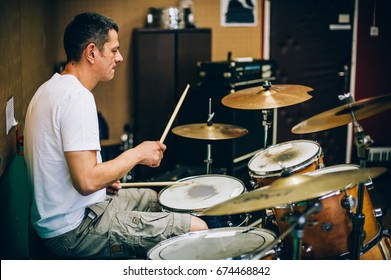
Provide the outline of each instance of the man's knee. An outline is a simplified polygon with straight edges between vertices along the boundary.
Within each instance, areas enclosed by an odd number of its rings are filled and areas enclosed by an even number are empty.
[[[191,216],[191,220],[190,231],[196,231],[207,230],[208,228],[208,227],[205,221],[197,217],[193,216]]]

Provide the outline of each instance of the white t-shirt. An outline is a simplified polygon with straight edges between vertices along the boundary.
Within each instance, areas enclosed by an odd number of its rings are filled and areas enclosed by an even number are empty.
[[[104,189],[87,196],[83,196],[73,187],[65,157],[64,152],[69,151],[96,150],[98,163],[102,161],[100,153],[99,130],[96,105],[92,93],[83,86],[74,75],[62,75],[55,73],[52,78],[42,85],[33,97],[28,107],[25,121],[24,142],[25,159],[30,179],[34,187],[34,197],[31,212],[32,223],[41,238],[51,238],[75,229],[81,222],[84,216],[86,207],[104,200],[106,193]]]

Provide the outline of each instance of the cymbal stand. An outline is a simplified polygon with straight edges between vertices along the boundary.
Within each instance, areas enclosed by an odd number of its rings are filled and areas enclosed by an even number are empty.
[[[294,225],[292,232],[293,242],[293,255],[292,259],[295,260],[300,260],[301,258],[301,254],[302,240],[304,233],[304,226],[306,222],[306,217],[315,213],[319,213],[322,209],[322,205],[317,201],[312,201],[312,202],[303,213],[296,211],[288,218],[289,223]]]
[[[302,240],[304,233],[304,226],[306,223],[306,217],[315,213],[319,213],[323,207],[318,201],[314,200],[310,200],[309,203],[310,203],[305,210],[301,214],[299,211],[295,211],[287,218],[291,226],[287,229],[277,238],[254,257],[252,258],[259,260],[263,257],[265,253],[271,250],[282,240],[290,233],[292,234],[294,244],[293,245],[293,253],[292,260],[301,260],[301,254]]]
[[[271,115],[271,111],[269,110],[262,110],[263,119],[262,124],[264,128],[264,148],[267,148],[268,135],[268,131],[272,124]]]
[[[263,110],[262,111],[263,119],[262,124],[264,128],[264,148],[267,148],[268,132],[268,131],[272,124],[271,115],[271,111],[266,109],[265,109]],[[269,81],[265,81],[262,86],[264,87],[264,89],[268,90],[271,88],[271,84]]]
[[[211,166],[213,162],[212,156],[212,148],[210,143],[208,143],[207,146],[207,157],[204,161],[206,164],[206,174],[211,174]],[[213,112],[212,114],[211,109],[211,98],[209,98],[209,111],[208,115],[207,124],[208,126],[212,126],[213,124],[212,120],[214,116],[215,113]]]
[[[350,252],[351,258],[358,260],[360,257],[360,251],[362,243],[365,238],[365,233],[363,229],[364,224],[365,220],[365,216],[362,211],[363,211],[363,200],[364,194],[365,182],[360,182],[358,185],[357,204],[356,211],[353,215],[352,244],[352,248]],[[361,126],[358,122],[352,110],[350,113],[352,117],[353,121],[355,136],[355,143],[357,150],[358,157],[360,161],[360,168],[365,168],[368,155],[368,148],[373,142],[370,136],[366,134]]]

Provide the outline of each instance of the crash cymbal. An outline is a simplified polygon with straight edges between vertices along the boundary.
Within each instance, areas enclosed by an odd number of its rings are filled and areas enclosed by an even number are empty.
[[[312,91],[313,89],[307,86],[295,85],[287,85],[277,84],[279,85],[261,86],[241,90],[229,94],[222,99],[222,104],[228,107],[239,109],[246,109],[250,110],[259,109],[270,109],[293,105],[294,104],[301,103],[313,97],[306,92]]]
[[[294,126],[291,131],[296,134],[302,134],[316,132],[338,127],[353,122],[351,112],[353,112],[357,120],[361,120],[391,108],[391,95],[378,96],[380,97],[364,99],[360,101],[349,103],[324,112],[314,116]]]
[[[211,140],[219,140],[237,138],[246,135],[248,132],[248,130],[244,128],[238,126],[218,123],[214,123],[210,126],[205,123],[197,123],[195,124],[191,124],[179,126],[172,129],[173,133],[184,137],[196,139]]]
[[[347,188],[383,174],[387,168],[377,167],[371,168],[364,168],[353,170],[338,171],[315,176],[305,175],[292,175],[288,177],[278,179],[268,186],[264,187],[245,193],[213,206],[202,212],[203,215],[226,215],[252,212],[258,210],[294,203],[311,199],[318,198],[328,193]]]

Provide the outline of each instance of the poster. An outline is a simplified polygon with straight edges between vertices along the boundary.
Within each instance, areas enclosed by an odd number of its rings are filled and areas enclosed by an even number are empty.
[[[221,0],[220,7],[221,12],[220,16],[221,22],[221,26],[227,27],[242,26],[256,26],[257,22],[258,0]]]

